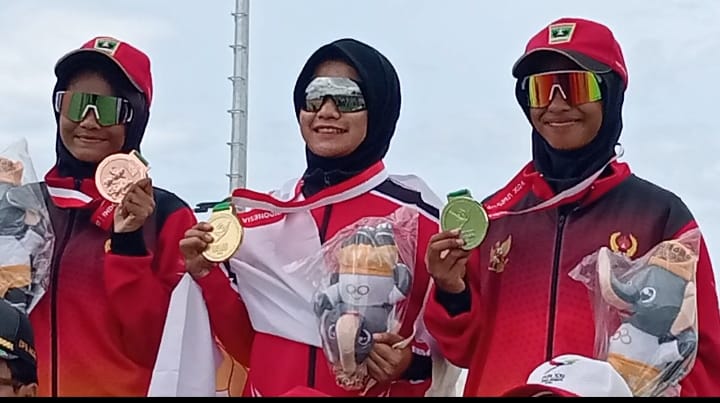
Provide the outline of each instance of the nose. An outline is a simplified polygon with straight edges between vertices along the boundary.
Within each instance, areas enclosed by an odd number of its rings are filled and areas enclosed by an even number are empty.
[[[85,111],[85,115],[79,125],[85,129],[99,129],[100,127],[95,115],[95,111],[89,108]]]
[[[332,97],[327,96],[324,100],[320,108],[317,113],[317,117],[323,119],[340,119],[340,113]]]
[[[564,97],[560,88],[558,87],[553,89],[553,94],[552,94],[550,103],[547,108],[549,111],[560,112],[568,110],[571,108],[570,106]]]

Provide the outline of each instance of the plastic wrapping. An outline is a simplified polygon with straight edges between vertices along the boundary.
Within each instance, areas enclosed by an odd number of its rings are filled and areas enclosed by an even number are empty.
[[[596,331],[595,350],[596,357],[607,360],[624,378],[635,396],[677,396],[679,392],[678,384],[692,368],[697,354],[698,333],[697,326],[697,309],[695,281],[701,236],[699,230],[691,230],[678,239],[665,241],[650,249],[645,255],[634,260],[619,252],[614,252],[606,247],[587,257],[570,273],[571,277],[585,284],[593,295]]]
[[[40,184],[36,178],[25,140],[20,140],[0,149],[0,296],[24,312],[29,313],[48,287],[50,264],[55,239]]]
[[[373,334],[386,332],[398,333],[405,314],[405,301],[412,287],[416,251],[418,212],[413,209],[402,207],[389,216],[364,218],[341,230],[325,243],[319,253],[306,263],[312,266],[324,268],[314,296],[314,309],[317,316],[322,346],[338,385],[347,390],[358,390],[367,389],[372,381],[368,374],[366,361],[373,346]]]

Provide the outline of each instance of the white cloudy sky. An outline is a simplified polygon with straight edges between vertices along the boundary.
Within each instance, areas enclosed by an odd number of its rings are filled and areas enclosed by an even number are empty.
[[[310,53],[324,43],[347,35],[368,42],[386,54],[400,73],[404,102],[397,134],[386,162],[391,172],[420,174],[440,195],[464,186],[480,197],[503,185],[530,157],[530,128],[515,100],[510,69],[530,36],[551,20],[563,16],[577,16],[600,20],[613,28],[623,47],[631,79],[625,105],[623,141],[625,157],[637,174],[678,193],[689,206],[702,226],[714,260],[720,266],[720,214],[716,211],[720,180],[717,79],[720,50],[720,3],[713,0],[606,0],[601,3],[559,0],[482,2],[473,0],[434,1],[420,0],[307,1],[251,0],[250,27],[248,186],[265,191],[302,172],[305,157],[292,106],[292,89],[297,73]],[[28,140],[36,171],[43,174],[54,162],[54,124],[50,103],[54,63],[62,54],[96,35],[112,35],[131,42],[151,54],[156,93],[143,151],[152,164],[154,184],[174,191],[191,204],[225,197],[228,191],[229,150],[231,90],[233,18],[234,0],[191,2],[128,0],[120,2],[25,0],[0,0],[0,137],[3,142],[22,137]]]
[[[716,84],[720,47],[720,4],[712,0],[667,0],[660,5],[650,0],[605,0],[600,8],[597,3],[550,0],[539,2],[483,2],[459,0],[444,2],[416,0],[313,1],[251,0],[247,186],[265,191],[300,173],[304,166],[303,146],[293,112],[291,92],[297,73],[310,53],[325,42],[348,35],[370,43],[386,54],[399,70],[403,92],[403,106],[396,137],[386,161],[391,172],[419,174],[441,195],[460,187],[467,187],[480,197],[503,185],[530,157],[530,128],[515,100],[510,69],[529,37],[549,21],[561,16],[581,16],[606,22],[615,32],[623,47],[630,73],[630,85],[626,97],[623,139],[626,159],[636,173],[678,193],[691,208],[702,226],[714,257],[720,255],[720,216],[714,208],[720,171]],[[230,121],[232,53],[234,1],[183,2],[130,0],[98,6],[96,1],[0,0],[0,135],[4,141],[22,136],[28,140],[37,172],[44,173],[54,162],[54,124],[50,103],[54,63],[62,54],[96,35],[114,35],[145,49],[152,57],[156,94],[143,150],[151,162],[154,183],[177,193],[191,204],[224,197],[228,191]]]

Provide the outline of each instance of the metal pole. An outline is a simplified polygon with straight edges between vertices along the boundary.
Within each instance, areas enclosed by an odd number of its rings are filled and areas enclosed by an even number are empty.
[[[232,83],[233,90],[232,107],[229,111],[232,121],[231,136],[231,141],[227,143],[230,147],[230,170],[228,175],[230,191],[234,189],[246,186],[247,156],[247,115],[248,81],[248,58],[249,36],[249,0],[236,0],[235,11],[232,15],[235,21],[235,42],[230,46],[233,50],[234,62],[233,75],[229,78]]]

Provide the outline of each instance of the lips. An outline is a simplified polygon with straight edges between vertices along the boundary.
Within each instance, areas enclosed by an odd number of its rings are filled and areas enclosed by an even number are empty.
[[[86,142],[94,142],[92,143],[106,141],[106,139],[101,137],[93,136],[82,135],[78,135],[74,137],[79,141]]]
[[[572,125],[579,122],[576,120],[568,120],[570,121],[565,121],[547,122],[546,124],[551,127],[564,127]]]
[[[319,134],[342,134],[347,132],[347,130],[340,128],[332,126],[318,126],[312,129]]]
[[[575,124],[580,122],[580,119],[575,119],[567,117],[561,117],[563,118],[557,117],[559,118],[544,119],[543,124],[544,124],[550,127],[557,128],[561,128],[571,126]]]

